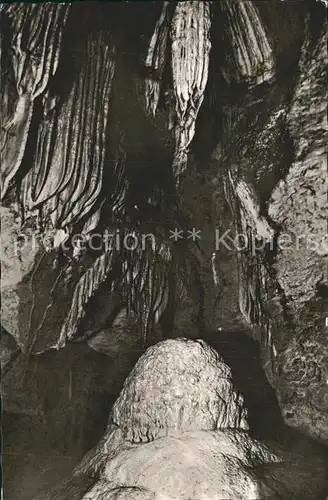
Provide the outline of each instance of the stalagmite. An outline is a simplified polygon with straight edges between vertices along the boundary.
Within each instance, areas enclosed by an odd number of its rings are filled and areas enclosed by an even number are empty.
[[[10,28],[12,32],[10,51],[7,55],[10,59],[7,69],[14,81],[15,89],[10,82],[10,78],[6,79],[1,92],[0,108],[3,119],[1,130],[1,197],[6,194],[10,182],[20,167],[24,153],[32,118],[35,99],[46,91],[50,78],[54,75],[57,69],[64,27],[68,16],[70,5],[45,3],[27,5],[15,4],[4,7],[1,16],[9,20]]]
[[[231,373],[229,367],[223,363],[221,357],[202,340],[195,342],[183,338],[178,340],[168,340],[151,347],[139,360],[137,365],[126,380],[122,391],[113,408],[113,422],[123,429],[127,440],[135,443],[148,442],[171,434],[176,435],[188,431],[200,429],[205,430],[229,429],[248,430],[247,413],[242,396],[234,391],[231,381]],[[159,367],[163,377],[152,376]],[[138,404],[139,391],[144,392],[141,396],[142,406]],[[187,354],[185,359],[176,354],[180,353]],[[126,404],[132,398],[131,404]],[[154,401],[157,406],[154,410]],[[174,374],[172,378],[174,362]],[[196,378],[197,383],[193,382]]]

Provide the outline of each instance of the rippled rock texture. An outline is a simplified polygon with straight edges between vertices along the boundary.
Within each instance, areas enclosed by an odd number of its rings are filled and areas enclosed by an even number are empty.
[[[56,72],[59,60],[63,32],[70,6],[64,4],[59,6],[48,4],[46,5],[31,5],[27,6],[11,5],[3,8],[2,14],[7,16],[10,24],[12,45],[9,56],[8,52],[4,55],[11,57],[11,64],[7,66],[15,83],[15,88],[9,85],[10,79],[7,75],[2,91],[1,107],[3,123],[1,139],[2,162],[1,187],[2,196],[6,193],[10,181],[20,167],[27,141],[32,118],[35,99],[46,92],[50,79]]]
[[[326,152],[327,136],[327,123],[326,114],[327,90],[324,84],[327,72],[326,27],[322,27],[313,39],[309,19],[305,40],[302,47],[299,65],[300,71],[291,101],[281,95],[280,100],[272,105],[272,97],[261,97],[269,105],[264,113],[258,109],[256,99],[248,104],[262,124],[257,126],[251,114],[243,114],[241,119],[237,119],[228,141],[219,157],[229,165],[225,183],[225,193],[232,209],[234,221],[234,233],[243,237],[238,241],[240,250],[237,254],[239,290],[239,305],[245,319],[262,345],[264,361],[268,376],[276,388],[284,416],[287,422],[317,438],[327,440],[327,391],[328,347],[325,322],[327,307],[326,295],[327,285],[327,158]],[[286,139],[290,141],[292,156],[289,161]],[[240,153],[236,154],[233,149],[239,143]],[[245,127],[249,130],[245,136]]]

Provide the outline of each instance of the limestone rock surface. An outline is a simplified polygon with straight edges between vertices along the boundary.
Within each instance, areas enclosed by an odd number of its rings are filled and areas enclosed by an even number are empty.
[[[163,341],[149,348],[136,364],[114,406],[106,433],[97,446],[88,453],[74,472],[71,480],[45,496],[45,500],[66,500],[68,490],[71,495],[71,500],[148,499],[186,500],[192,498],[196,500],[214,499],[259,499],[268,496],[268,490],[251,470],[256,466],[277,463],[281,460],[264,445],[252,439],[247,432],[247,420],[241,397],[237,395],[233,387],[230,370],[205,342],[181,339]],[[85,477],[94,477],[94,484],[88,487],[84,494],[73,488],[79,477],[81,484],[85,484]]]
[[[98,483],[82,500],[98,500],[107,494],[109,498],[116,498],[114,494],[110,492],[110,485],[116,484],[136,488],[141,498],[161,498],[186,500],[191,498],[199,500],[208,498],[215,499],[246,499],[253,500],[261,497],[263,491],[256,480],[249,471],[251,464],[272,462],[278,460],[266,448],[255,442],[246,434],[241,431],[189,431],[179,437],[167,436],[146,444],[132,447],[126,451],[122,450],[118,455],[106,464],[103,477],[105,481]],[[151,495],[147,497],[141,494],[145,489]]]
[[[234,255],[237,264],[239,287],[238,297],[245,324],[253,337],[260,343],[264,367],[271,384],[276,388],[283,415],[288,424],[326,443],[328,426],[326,402],[328,396],[327,373],[327,337],[325,323],[328,309],[327,292],[327,122],[326,114],[327,90],[327,71],[326,24],[322,23],[313,35],[313,19],[307,16],[304,40],[301,45],[297,77],[292,92],[288,93],[278,82],[272,87],[263,88],[260,96],[251,93],[244,98],[240,114],[231,113],[231,125],[227,127],[225,138],[212,157],[227,166],[224,175],[225,196],[231,210],[234,226],[231,236],[239,236],[232,244],[230,255]]]
[[[196,342],[184,339],[165,341],[150,347],[140,359],[125,383],[122,391],[113,408],[113,422],[126,433],[126,439],[135,442],[146,442],[171,432],[179,433],[191,430],[247,429],[246,413],[242,398],[233,388],[230,369],[210,347],[203,341]]]

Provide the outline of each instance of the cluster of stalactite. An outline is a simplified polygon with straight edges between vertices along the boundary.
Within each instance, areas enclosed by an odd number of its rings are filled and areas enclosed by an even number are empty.
[[[21,339],[22,350],[27,354],[41,353],[50,348],[61,348],[71,341],[80,340],[89,335],[85,326],[88,321],[90,299],[96,300],[105,285],[108,298],[107,315],[115,314],[118,296],[120,303],[124,305],[128,317],[134,325],[135,333],[145,343],[151,338],[164,312],[171,313],[172,300],[180,305],[186,299],[188,286],[192,275],[190,269],[181,269],[168,241],[158,238],[156,241],[153,234],[145,235],[137,229],[120,231],[114,228],[109,238],[107,231],[102,236],[102,248],[98,245],[98,256],[91,261],[92,255],[87,243],[70,259],[61,257],[61,262],[54,262],[54,252],[44,252],[34,266],[29,284],[31,295],[27,302],[25,313],[29,318],[24,331],[25,335]],[[102,322],[95,317],[93,321],[96,329],[101,327]]]
[[[10,181],[20,168],[26,145],[32,118],[35,99],[42,95],[46,92],[50,79],[56,72],[58,65],[64,28],[70,8],[69,4],[41,4],[43,5],[33,4],[27,5],[16,4],[5,6],[0,15],[7,20],[10,33],[10,48],[6,55],[10,60],[6,64],[1,91],[0,107],[2,120],[1,143],[1,195],[5,196]]]
[[[157,78],[147,78],[145,85],[146,100],[148,111],[155,115],[158,106],[163,85],[165,68],[169,66],[171,70],[173,88],[165,92],[174,96],[169,105],[174,107],[171,126],[174,132],[176,146],[173,164],[174,175],[178,179],[187,167],[189,149],[195,134],[196,122],[204,97],[209,74],[211,43],[211,27],[216,28],[216,19],[212,20],[210,2],[187,1],[178,3],[173,12],[168,2],[164,2],[163,9],[150,42],[145,64]],[[237,0],[222,0],[219,13],[224,19],[221,41],[226,52],[222,62],[221,72],[228,84],[244,82],[253,85],[269,80],[273,75],[274,62],[273,53],[258,11],[251,1],[241,2]]]
[[[43,221],[51,218],[54,227],[64,228],[75,224],[83,217],[89,213],[98,200],[101,192],[106,148],[106,128],[109,109],[109,96],[115,65],[112,55],[112,49],[105,37],[100,34],[88,39],[86,60],[74,83],[67,101],[61,106],[51,108],[52,96],[45,96],[45,115],[40,125],[38,133],[35,158],[31,169],[23,180],[21,194],[22,204],[28,211],[40,206]]]
[[[117,158],[108,162],[108,124],[111,112],[110,101],[115,73],[115,44],[109,30],[90,32],[81,43],[80,63],[71,79],[67,95],[57,95],[51,83],[59,64],[65,42],[65,36],[72,7],[68,4],[4,5],[1,22],[5,24],[4,37],[7,45],[6,56],[1,63],[6,72],[1,89],[1,114],[4,118],[1,134],[2,172],[2,197],[9,191],[18,193],[17,199],[22,210],[23,220],[37,216],[41,231],[56,230],[55,246],[60,246],[63,240],[71,237],[77,231],[90,235],[100,224],[107,226],[102,217],[103,205],[111,215],[110,224],[126,222],[125,208],[128,188],[128,183],[125,171],[125,151],[110,152]],[[209,74],[211,45],[211,27],[215,21],[210,2],[187,1],[174,4],[165,1],[151,38],[145,64],[149,71],[145,79],[146,109],[155,116],[163,93],[170,96],[170,124],[175,140],[173,170],[176,181],[188,166],[188,155],[195,133],[197,117],[204,98]],[[114,267],[119,265],[118,282],[113,284],[113,289],[118,289],[129,308],[138,314],[145,338],[167,306],[169,293],[169,275],[172,271],[172,254],[164,243],[156,244],[156,249],[142,248],[129,253],[104,251],[79,278],[72,298],[71,309],[61,329],[60,345],[74,337],[85,312],[85,306]],[[221,38],[227,41],[228,52],[222,72],[227,80],[257,83],[270,77],[273,61],[271,49],[256,9],[251,2],[224,0],[219,7],[226,28]],[[185,286],[181,273],[176,273],[175,286],[183,297]],[[104,187],[105,168],[108,164],[113,167],[109,177],[113,185]],[[28,138],[33,151],[23,162]],[[37,123],[31,135],[31,124],[34,117]],[[75,257],[79,259],[79,252],[75,248]],[[171,76],[167,78],[168,68]]]
[[[256,7],[251,1],[227,0],[223,0],[220,4],[222,10],[222,14],[226,17],[227,21],[224,25],[224,31],[222,35],[222,40],[230,49],[226,51],[225,58],[225,62],[222,69],[224,76],[228,83],[246,81],[251,84],[258,83],[268,80],[273,76],[274,62],[272,51],[264,28]]]
[[[174,256],[169,243],[163,240],[156,242],[151,234],[149,240],[137,230],[132,231],[124,231],[120,235],[117,231],[113,242],[105,244],[105,250],[82,275],[76,284],[68,316],[62,325],[58,345],[63,347],[66,342],[78,336],[81,323],[86,313],[86,307],[90,298],[96,294],[101,284],[106,281],[108,289],[113,295],[118,294],[125,305],[128,314],[139,327],[144,343],[149,338],[169,304],[169,296],[172,291],[170,287],[169,278],[177,270]],[[188,276],[181,270],[175,278],[175,299],[182,302],[186,295]],[[126,245],[129,240],[136,245],[133,251],[127,250]]]
[[[109,110],[109,96],[115,69],[114,47],[110,36],[101,34],[89,36],[84,63],[75,78],[68,98],[62,103],[48,88],[49,80],[57,70],[63,35],[70,5],[46,5],[8,6],[2,11],[9,23],[10,41],[8,72],[12,72],[14,84],[6,78],[2,90],[1,115],[6,117],[2,133],[3,168],[2,195],[6,194],[9,184],[19,169],[23,156],[33,112],[33,101],[41,95],[43,99],[43,116],[39,124],[33,164],[22,182],[20,200],[25,210],[29,211],[37,209],[45,220],[51,219],[53,226],[69,229],[88,213],[99,200],[102,185],[105,150],[105,133]],[[161,94],[166,66],[170,65],[172,76],[172,90],[174,97],[174,120],[172,124],[176,141],[176,147],[173,165],[176,178],[186,169],[189,149],[194,136],[197,116],[203,100],[209,73],[211,41],[210,36],[212,18],[210,2],[186,1],[174,5],[164,2],[162,11],[151,38],[145,64],[153,73],[145,78],[147,109],[155,114]],[[220,3],[220,14],[224,19],[224,34],[227,67],[221,69],[228,80],[245,80],[253,82],[270,77],[273,65],[272,52],[264,29],[256,9],[252,3],[226,0]]]

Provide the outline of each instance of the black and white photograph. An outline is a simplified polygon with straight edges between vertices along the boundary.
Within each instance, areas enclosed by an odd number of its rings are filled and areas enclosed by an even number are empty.
[[[1,500],[328,500],[328,250],[327,99],[328,93],[327,0],[256,0],[8,2],[0,3],[1,334]]]

